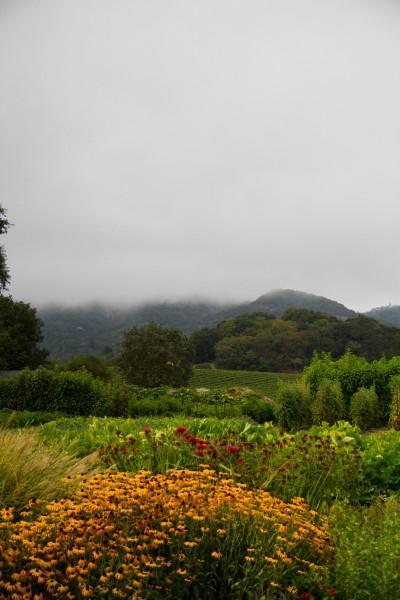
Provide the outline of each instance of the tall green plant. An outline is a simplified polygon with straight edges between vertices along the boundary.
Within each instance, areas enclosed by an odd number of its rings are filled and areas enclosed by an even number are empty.
[[[314,401],[312,406],[313,420],[315,424],[321,424],[322,422],[326,422],[332,426],[335,422],[345,419],[346,414],[342,390],[339,382],[327,379],[323,379],[320,384]]]
[[[350,411],[352,422],[361,429],[366,429],[379,426],[381,420],[381,416],[377,394],[374,387],[369,389],[365,388],[361,388],[353,395],[351,400]]]
[[[390,379],[391,401],[391,406],[389,419],[389,423],[395,430],[400,430],[400,376],[395,376]]]
[[[281,382],[278,388],[276,400],[276,412],[278,423],[283,429],[294,430],[308,427],[311,423],[312,419],[310,394],[307,386],[302,382],[297,382],[293,384]]]

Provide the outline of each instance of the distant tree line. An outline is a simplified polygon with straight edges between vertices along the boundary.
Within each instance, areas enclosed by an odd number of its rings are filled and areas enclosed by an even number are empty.
[[[219,368],[270,371],[301,371],[310,361],[314,352],[329,352],[333,358],[338,358],[349,350],[354,354],[372,360],[385,356],[389,358],[400,354],[400,329],[382,324],[373,319],[360,315],[351,319],[341,320],[323,313],[300,309],[287,309],[281,320],[264,313],[242,315],[220,323],[216,326],[203,328],[192,334],[191,339],[194,348],[196,364],[212,362]]]

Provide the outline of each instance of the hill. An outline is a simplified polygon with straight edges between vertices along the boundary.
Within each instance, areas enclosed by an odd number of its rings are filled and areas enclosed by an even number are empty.
[[[381,323],[397,327],[400,327],[400,305],[390,305],[382,307],[374,308],[364,314],[367,316],[375,319],[381,322]]]
[[[242,310],[242,313],[246,312],[250,313],[259,312],[265,312],[274,316],[280,318],[287,309],[292,308],[298,308],[326,314],[333,317],[346,319],[355,317],[357,313],[336,301],[317,295],[300,291],[286,289],[284,290],[275,290],[261,296],[253,302],[247,305],[246,310]]]
[[[336,301],[309,293],[291,290],[277,290],[263,295],[253,301],[234,305],[225,305],[209,302],[173,302],[149,303],[127,308],[109,307],[99,304],[88,305],[75,308],[55,306],[39,309],[38,314],[44,324],[44,346],[49,350],[51,357],[63,359],[77,353],[89,353],[102,354],[116,348],[124,330],[134,325],[139,325],[152,321],[168,326],[175,326],[188,334],[202,327],[215,325],[222,321],[245,313],[249,314],[260,312],[271,314],[280,318],[287,308],[301,308],[322,312],[341,319],[355,317],[356,313]]]

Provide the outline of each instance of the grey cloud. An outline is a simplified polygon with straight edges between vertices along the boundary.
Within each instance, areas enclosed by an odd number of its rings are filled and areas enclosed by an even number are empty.
[[[400,177],[400,74],[399,4],[390,1],[250,0],[163,1],[99,0],[3,0],[0,6],[0,199],[15,224],[6,239],[14,296],[38,304],[56,301],[71,303],[94,300],[135,302],[151,298],[178,298],[197,295],[222,299],[250,299],[273,288],[290,287],[324,294],[361,309],[388,302],[400,303],[400,279],[397,266]]]

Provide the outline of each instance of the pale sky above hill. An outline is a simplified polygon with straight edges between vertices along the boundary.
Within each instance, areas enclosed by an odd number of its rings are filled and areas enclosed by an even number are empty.
[[[54,302],[74,303],[92,301],[132,303],[149,299],[172,299],[200,296],[224,300],[250,300],[274,288],[293,288],[325,295],[360,310],[390,302],[400,304],[400,3],[393,0],[67,0],[0,0],[0,200],[15,226],[0,240],[7,248],[14,297],[38,305]]]

